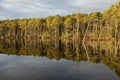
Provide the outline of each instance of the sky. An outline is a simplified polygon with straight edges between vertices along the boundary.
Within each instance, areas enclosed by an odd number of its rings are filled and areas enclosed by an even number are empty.
[[[45,17],[50,15],[54,15],[58,14],[63,15],[71,14],[76,12],[79,11],[83,13],[88,13],[88,14],[94,11],[98,11],[102,12],[106,9],[112,4],[114,4],[119,0],[0,0],[0,20],[8,19],[23,18],[32,18]]]

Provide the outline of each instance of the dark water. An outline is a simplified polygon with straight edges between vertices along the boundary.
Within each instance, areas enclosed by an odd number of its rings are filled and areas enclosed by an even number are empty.
[[[0,80],[120,80],[120,49],[119,51],[120,43],[118,42],[87,42],[83,43],[80,41],[66,40],[1,40],[0,43],[0,53],[1,51],[0,58]]]

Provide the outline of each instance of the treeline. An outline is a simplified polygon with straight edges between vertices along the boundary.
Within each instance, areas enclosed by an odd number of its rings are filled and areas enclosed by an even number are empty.
[[[43,38],[72,38],[76,39],[93,38],[119,38],[120,36],[120,1],[115,4],[116,5],[112,5],[108,8],[110,9],[105,10],[103,13],[99,12],[93,12],[90,14],[79,13],[75,13],[70,15],[62,16],[59,15],[51,16],[44,18],[40,18],[24,19],[6,20],[0,21],[0,38]]]

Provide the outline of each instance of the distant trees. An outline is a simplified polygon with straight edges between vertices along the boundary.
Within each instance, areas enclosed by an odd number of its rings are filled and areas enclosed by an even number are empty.
[[[54,16],[52,21],[52,25],[54,28],[55,33],[54,31],[55,35],[55,37],[57,37],[61,36],[61,32],[62,26],[61,28],[62,23],[62,19],[61,16],[57,15],[55,16]]]
[[[110,6],[109,9],[105,10],[103,13],[97,12],[92,12],[92,13],[88,15],[89,14],[77,13],[73,14],[64,16],[57,15],[53,16],[49,16],[45,18],[41,18],[25,19],[6,20],[0,21],[0,38],[7,38],[5,37],[14,38],[50,38],[70,38],[79,39],[83,39],[86,34],[87,36],[85,37],[92,38],[103,38],[101,37],[108,38],[119,38],[120,32],[120,1],[114,5]],[[88,29],[87,31],[85,30]]]
[[[99,25],[101,25],[100,21],[101,21],[102,14],[99,12],[94,12],[90,14],[88,18],[89,21],[91,25],[90,26],[92,30],[91,33],[94,39],[95,38],[97,37],[97,39],[100,35],[100,31],[101,33],[100,28],[103,27]]]
[[[119,34],[118,31],[119,33],[119,28],[118,30],[119,24],[118,26],[120,19],[119,21],[120,15],[120,7],[119,9],[120,5],[119,6],[120,2],[120,1],[115,5],[113,5],[108,8],[110,9],[105,10],[103,14],[102,21],[103,19],[103,26],[107,27],[108,33],[111,33],[108,35],[112,35],[110,36],[117,38]]]
[[[64,25],[65,29],[64,27],[65,30],[64,35],[65,33],[65,37],[73,36],[71,35],[74,34],[73,31],[73,18],[70,16],[66,16],[64,21]]]
[[[53,29],[52,25],[53,27],[52,22],[53,18],[54,17],[50,16],[46,18],[46,24],[48,29],[48,33],[49,33],[51,37],[53,33]]]

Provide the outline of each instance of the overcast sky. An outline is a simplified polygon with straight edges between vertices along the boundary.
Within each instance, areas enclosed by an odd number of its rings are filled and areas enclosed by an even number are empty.
[[[103,11],[107,8],[112,4],[116,3],[119,0],[0,0],[0,20],[5,19],[23,18],[27,18],[40,17],[46,17],[46,16],[58,14],[63,15],[70,14],[77,11],[78,10],[79,10],[83,13],[89,13],[93,11]]]

